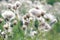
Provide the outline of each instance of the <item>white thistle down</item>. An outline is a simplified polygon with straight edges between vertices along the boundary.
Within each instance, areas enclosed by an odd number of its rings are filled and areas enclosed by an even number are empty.
[[[6,33],[9,27],[9,25],[7,23],[3,25],[4,32],[5,31],[6,31]]]
[[[25,36],[27,33],[27,26],[25,25],[23,25],[22,28],[24,31]]]
[[[51,27],[48,23],[44,22],[46,23],[41,23],[39,28],[38,29],[42,31],[47,31],[51,30]]]
[[[36,33],[37,35],[37,31],[30,31],[30,35],[31,37],[35,36]]]
[[[2,23],[4,21],[1,17],[0,19],[0,23]]]
[[[5,20],[6,18],[11,21],[12,20],[15,18],[15,14],[11,11],[10,10],[6,10],[6,11],[2,13],[2,16]]]
[[[11,9],[12,8],[12,4],[10,2],[7,6],[8,9]]]
[[[18,1],[16,1],[15,4],[15,5],[18,9],[22,4]]]
[[[49,19],[50,21],[50,23],[51,25],[55,23],[56,21],[57,23],[57,20],[54,15],[50,14],[45,14],[44,17],[45,19]]]
[[[44,10],[37,8],[39,9],[33,8],[29,10],[29,13],[35,16],[43,14],[42,13],[42,11],[45,15],[46,12]]]
[[[46,22],[44,21],[46,20],[42,17],[36,19],[42,23]]]

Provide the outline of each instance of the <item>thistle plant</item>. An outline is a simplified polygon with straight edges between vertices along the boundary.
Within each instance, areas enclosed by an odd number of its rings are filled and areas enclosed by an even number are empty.
[[[1,27],[0,30],[1,28],[0,33],[1,40],[48,40],[46,37],[49,32],[52,31],[54,24],[58,22],[58,21],[55,16],[56,15],[51,14],[55,12],[48,12],[53,9],[50,9],[54,7],[53,6],[49,4],[45,3],[47,2],[43,3],[43,2],[38,0],[37,2],[37,0],[33,0],[32,2],[32,0],[28,0],[24,1],[24,0],[23,1],[19,0],[18,1],[14,1],[12,4],[12,1],[9,1],[5,3],[7,4],[3,6],[7,8],[5,9],[1,9],[1,13],[0,16],[1,14],[0,23],[0,27],[2,25],[2,29]],[[10,2],[10,3],[9,4],[9,2]],[[25,9],[24,10],[24,8],[25,8]],[[55,10],[55,9],[54,8],[54,10]],[[3,12],[3,10],[4,10],[4,11]],[[3,23],[4,24],[2,24],[2,23]]]

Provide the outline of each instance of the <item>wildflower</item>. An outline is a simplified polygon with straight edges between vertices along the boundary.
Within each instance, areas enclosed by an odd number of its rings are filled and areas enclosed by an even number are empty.
[[[25,22],[25,25],[28,25],[28,22]]]
[[[26,30],[28,28],[26,27],[28,26],[24,25],[22,26],[23,30]]]
[[[29,18],[29,16],[28,15],[24,15],[22,18],[23,21],[27,21]]]
[[[26,20],[26,17],[24,17],[24,20]]]
[[[30,13],[34,15],[40,14],[40,10],[34,9],[36,8],[33,8],[29,10],[29,14]]]
[[[4,31],[0,33],[2,34],[2,35],[6,33]]]
[[[12,27],[9,27],[8,32],[9,33],[11,33],[9,35],[13,34],[12,33]]]
[[[29,22],[30,21],[23,21],[23,24],[28,26]]]
[[[27,33],[27,26],[25,25],[23,25],[22,28],[24,31],[24,35],[28,34]]]
[[[54,19],[54,20],[50,22],[51,27],[53,24],[57,22],[57,19]]]
[[[44,16],[47,20],[47,18],[51,20],[52,21],[55,17],[53,15],[49,14],[45,14]]]
[[[2,13],[2,17],[8,21],[9,20],[10,21],[14,19],[15,17],[15,15],[12,11],[8,10]]]
[[[23,17],[24,20],[28,20],[30,18],[30,14],[25,14]]]
[[[51,27],[48,23],[44,22],[46,23],[41,23],[40,25],[40,29],[39,30],[47,31],[51,30]]]
[[[2,23],[3,19],[1,17],[0,19],[0,23]]]
[[[34,20],[33,17],[30,17],[29,19],[30,21]]]
[[[1,33],[1,34],[3,38],[6,38],[6,34],[3,30]]]
[[[31,14],[26,14],[26,16],[29,20],[30,15]]]
[[[30,35],[31,37],[35,36],[36,33],[37,35],[37,31],[30,31]]]
[[[48,31],[51,30],[51,26],[49,24],[45,24],[45,28],[44,31]]]
[[[22,4],[18,1],[16,1],[15,5],[17,6],[15,7],[20,7],[21,5]]]
[[[15,10],[17,10],[17,7],[14,5],[12,5],[12,9]]]
[[[17,24],[17,20],[14,20],[13,23],[15,26]]]
[[[33,14],[33,15],[38,17],[43,16],[44,16],[45,12],[46,13],[43,9],[39,9],[38,7],[34,8],[33,8],[29,10],[29,13]]]
[[[43,12],[41,12],[41,16],[44,16],[46,14]]]
[[[8,24],[4,24],[3,27],[5,30],[8,30],[9,25]]]
[[[46,20],[42,17],[36,19],[42,23],[46,22],[44,21]]]
[[[9,3],[7,6],[8,9],[11,9],[12,8],[12,4]]]
[[[58,19],[54,18],[56,17],[51,14],[46,14],[45,13],[44,18],[50,20],[50,23],[53,24],[58,21],[56,20]]]
[[[12,27],[14,26],[10,26],[13,24],[11,23],[9,23],[8,33],[7,31],[8,34],[9,32],[8,36],[13,36],[13,31],[12,33],[13,28]]]

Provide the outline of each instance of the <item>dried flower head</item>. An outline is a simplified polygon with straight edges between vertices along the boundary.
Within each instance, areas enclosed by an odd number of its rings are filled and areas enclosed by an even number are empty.
[[[26,21],[25,24],[26,25],[28,25],[30,23]]]
[[[9,3],[7,6],[8,9],[11,9],[12,8],[12,4]]]
[[[41,12],[41,16],[44,16],[46,14],[43,12]]]
[[[17,8],[14,4],[12,7],[13,10],[17,10]]]
[[[24,30],[26,30],[27,26],[25,25],[23,25],[22,28]]]
[[[32,37],[36,35],[37,33],[37,31],[30,31],[30,36]]]
[[[10,10],[6,10],[6,11],[2,13],[2,17],[7,20],[7,19],[11,21],[12,20],[15,18],[15,14],[11,11]]]
[[[16,7],[20,7],[21,3],[19,1],[15,1],[17,2],[15,3]]]
[[[0,23],[4,22],[3,21],[2,17],[1,19],[0,17]]]
[[[26,17],[29,18],[30,16],[30,14],[26,14]]]
[[[17,20],[14,20],[13,23],[15,26],[17,24]]]
[[[8,30],[9,25],[7,24],[5,24],[4,26],[3,24],[3,28],[7,30]]]

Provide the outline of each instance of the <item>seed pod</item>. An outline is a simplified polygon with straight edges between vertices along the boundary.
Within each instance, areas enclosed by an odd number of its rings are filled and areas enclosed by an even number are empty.
[[[23,25],[22,28],[24,30],[28,27],[25,25]]]
[[[6,33],[4,31],[2,33],[1,31],[1,35],[3,36],[4,39],[6,37]]]
[[[17,24],[17,20],[14,20],[13,23],[15,26]]]
[[[25,20],[28,18],[24,17],[24,21]]]
[[[15,3],[16,7],[19,7],[21,3],[19,1],[15,1],[17,2]]]
[[[0,19],[0,23],[2,23],[3,19],[1,17]]]
[[[30,16],[31,15],[27,14],[26,17],[29,18]]]
[[[8,30],[9,25],[7,24],[6,24],[2,27],[7,30]]]
[[[16,6],[13,6],[13,9],[16,10],[17,9]]]
[[[40,14],[37,14],[38,19],[40,16]]]
[[[16,7],[19,7],[20,4],[16,4]]]
[[[44,16],[44,12],[41,12],[41,16]]]
[[[8,4],[7,7],[9,9],[11,9],[12,5],[10,4]]]
[[[39,9],[37,6],[36,9]]]
[[[25,25],[28,25],[30,23],[26,22],[25,21]]]
[[[45,23],[42,23],[39,25],[44,26],[45,26]]]

